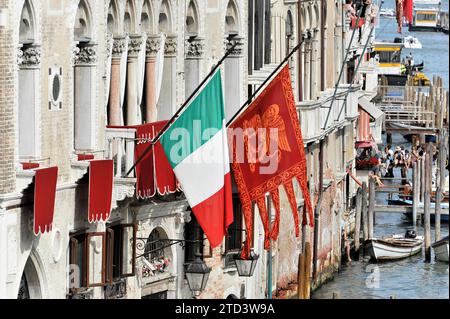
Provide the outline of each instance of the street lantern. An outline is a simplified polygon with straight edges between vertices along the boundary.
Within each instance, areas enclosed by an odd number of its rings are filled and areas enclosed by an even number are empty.
[[[255,254],[253,250],[251,250],[248,259],[242,259],[241,254],[237,255],[234,257],[234,261],[236,265],[239,276],[244,277],[252,277],[259,257],[259,255]]]
[[[196,258],[194,262],[186,264],[185,272],[190,290],[196,295],[205,289],[209,276],[211,269],[201,260],[199,255],[196,255]]]

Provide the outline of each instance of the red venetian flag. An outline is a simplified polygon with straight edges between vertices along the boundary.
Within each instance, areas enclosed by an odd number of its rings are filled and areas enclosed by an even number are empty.
[[[159,141],[158,141],[136,166],[136,175],[137,179],[136,188],[136,196],[141,199],[150,198],[157,194],[162,195],[173,193],[179,190],[179,186],[172,168]],[[135,161],[139,158],[147,148],[152,141],[168,121],[157,122],[134,126],[136,133],[137,140],[135,146]]]
[[[406,20],[408,23],[412,23],[413,21],[413,0],[403,0],[403,15],[404,15]]]
[[[242,203],[247,232],[247,237],[242,255],[245,259],[250,251],[253,228],[252,221],[252,201],[257,204],[265,231],[265,249],[269,248],[270,238],[277,239],[279,231],[280,209],[279,186],[283,185],[286,191],[294,217],[296,236],[299,236],[299,224],[296,199],[292,182],[293,177],[297,179],[302,190],[306,208],[309,214],[309,224],[313,226],[312,206],[307,185],[306,159],[300,126],[291,85],[290,73],[287,65],[286,65],[249,107],[230,125],[229,136],[230,146],[232,150],[232,167]],[[270,193],[276,212],[275,220],[271,230],[269,232],[269,222],[265,199],[265,193]]]
[[[100,220],[105,221],[108,219],[111,211],[111,207],[113,186],[113,160],[91,160],[89,168],[89,187],[88,210],[88,219],[90,223],[95,222]]]
[[[54,213],[55,199],[58,171],[58,167],[52,167],[48,168],[38,169],[35,172],[34,183],[35,181],[34,192],[34,232],[36,236],[40,233],[49,232],[52,228],[53,219]]]

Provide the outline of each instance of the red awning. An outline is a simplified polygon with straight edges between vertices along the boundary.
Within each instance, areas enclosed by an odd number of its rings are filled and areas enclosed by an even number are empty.
[[[366,148],[373,147],[374,145],[374,143],[370,141],[359,141],[355,143],[355,147],[358,148]]]
[[[34,232],[36,236],[40,233],[51,231],[54,213],[56,187],[57,183],[58,167],[47,168],[39,169],[35,170],[34,184]]]
[[[27,170],[39,168],[40,164],[39,163],[29,162],[23,162],[21,163],[23,170]]]
[[[88,219],[90,223],[102,220],[102,221],[106,221],[109,217],[111,211],[111,207],[113,186],[113,160],[91,160],[89,168],[89,186],[88,209]]]
[[[137,180],[136,185],[136,197],[143,199],[154,197],[156,195],[165,195],[179,191],[181,187],[176,178],[172,168],[161,145],[158,141],[152,148],[135,167]],[[167,122],[167,120],[139,125],[131,126],[107,126],[110,128],[132,128],[136,129],[135,160],[139,158],[150,144],[151,140],[155,137]]]
[[[92,154],[77,154],[77,160],[80,161],[92,160],[94,159],[94,155]]]
[[[161,144],[157,142],[140,163],[136,167],[137,184],[136,187],[136,196],[139,198],[150,198],[157,194],[162,195],[173,193],[179,190],[179,186],[172,168],[166,156]],[[157,122],[134,126],[136,129],[136,136],[137,140],[135,148],[135,160],[137,160],[167,122],[166,120]]]

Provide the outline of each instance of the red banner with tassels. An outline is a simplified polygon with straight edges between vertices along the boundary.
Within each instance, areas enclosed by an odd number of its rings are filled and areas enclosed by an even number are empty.
[[[113,183],[113,160],[91,160],[89,168],[89,186],[88,209],[88,220],[90,223],[102,220],[105,221],[110,217],[112,199]]]
[[[145,156],[141,162],[136,165],[136,174],[137,178],[136,189],[136,196],[141,199],[150,198],[157,194],[162,195],[173,193],[179,190],[179,186],[172,168],[165,154],[161,144],[158,141]],[[141,125],[133,126],[136,130],[135,159],[136,161],[146,149],[150,143],[164,126],[167,121],[160,121]]]
[[[306,208],[309,214],[309,223],[313,227],[313,215],[312,206],[307,185],[306,159],[300,126],[291,85],[292,85],[288,66],[286,65],[264,90],[236,120],[229,127],[229,141],[232,152],[232,168],[242,204],[247,233],[247,237],[242,254],[242,258],[247,258],[250,251],[253,228],[252,221],[252,202],[256,201],[265,231],[265,248],[269,249],[270,239],[276,240],[279,233],[280,207],[279,186],[283,185],[287,194],[294,218],[296,236],[299,236],[299,222],[295,195],[292,180],[296,178],[302,190]],[[270,230],[266,202],[266,193],[270,193],[276,214],[274,222]]]
[[[36,236],[40,233],[49,232],[52,228],[55,202],[56,188],[57,183],[58,167],[48,167],[50,168],[36,169],[35,171],[34,184],[34,232]]]

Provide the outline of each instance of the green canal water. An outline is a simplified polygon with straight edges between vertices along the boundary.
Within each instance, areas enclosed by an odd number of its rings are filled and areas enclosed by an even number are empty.
[[[314,292],[312,296],[313,299],[325,299],[332,298],[335,292],[341,299],[387,299],[392,297],[399,299],[449,299],[449,264],[434,260],[434,253],[432,249],[432,262],[424,262],[424,253],[422,249],[422,253],[403,260],[379,263],[372,263],[365,258],[342,265],[340,272],[336,274],[335,278]],[[375,219],[374,236],[379,237],[395,234],[404,234],[406,230],[412,228],[412,221],[406,218],[403,214],[395,213],[376,213]],[[405,141],[401,135],[393,135],[393,145],[403,145],[409,150],[410,144]],[[449,235],[449,224],[441,224],[441,237]],[[377,203],[386,203],[386,194],[377,194]],[[417,228],[418,235],[423,235],[423,227],[419,224]],[[396,169],[394,173],[396,177],[400,177],[400,171]],[[434,241],[434,224],[432,224],[432,241]],[[411,180],[411,173],[408,178]]]

